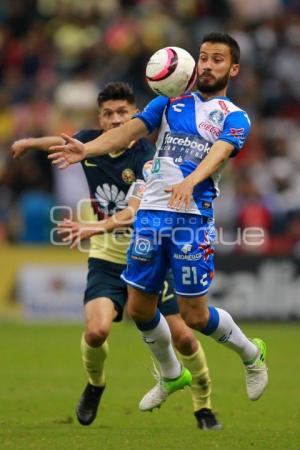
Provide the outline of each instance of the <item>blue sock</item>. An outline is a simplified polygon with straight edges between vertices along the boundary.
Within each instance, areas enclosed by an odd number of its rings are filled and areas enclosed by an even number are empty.
[[[152,320],[145,322],[139,322],[135,324],[141,332],[143,340],[147,344],[149,349],[159,364],[161,375],[165,378],[172,379],[176,378],[180,375],[182,370],[181,365],[177,358],[171,343],[171,335],[170,330],[165,318],[161,314],[158,308],[154,317]]]
[[[154,318],[149,321],[143,322],[135,322],[137,327],[140,331],[149,331],[153,329],[157,326],[160,321],[160,312],[157,308],[156,311]]]
[[[218,328],[220,319],[218,311],[215,307],[211,306],[209,306],[209,319],[207,324],[205,328],[200,331],[204,334],[207,335],[213,334],[212,333]]]
[[[251,361],[257,354],[257,349],[253,342],[247,338],[247,337],[235,322],[229,313],[223,309],[210,306],[209,309],[209,319],[206,327],[202,331],[202,333],[211,337],[217,342],[224,345],[237,353],[241,358],[243,362]]]

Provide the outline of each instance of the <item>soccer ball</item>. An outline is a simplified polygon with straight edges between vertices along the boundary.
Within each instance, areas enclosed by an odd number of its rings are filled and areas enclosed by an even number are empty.
[[[165,47],[155,52],[151,57],[146,66],[146,79],[151,89],[157,94],[169,97],[176,97],[181,95],[192,88],[196,80],[197,74],[197,68],[194,58],[185,50],[178,47]]]

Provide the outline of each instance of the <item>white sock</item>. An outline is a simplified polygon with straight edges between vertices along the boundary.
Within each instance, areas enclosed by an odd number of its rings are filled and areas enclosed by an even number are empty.
[[[230,314],[226,311],[222,309],[218,308],[214,308],[217,312],[219,316],[219,323],[217,329],[208,335],[218,342],[230,348],[238,354],[244,363],[252,361],[256,357],[257,353],[257,348],[252,341],[248,339],[242,331],[234,321]]]
[[[160,319],[157,325],[153,329],[145,331],[146,330],[140,330],[144,341],[148,346],[153,355],[154,355],[160,366],[161,375],[165,378],[176,378],[180,375],[182,370],[181,365],[177,358],[171,343],[171,335],[169,327],[164,317],[160,313]]]

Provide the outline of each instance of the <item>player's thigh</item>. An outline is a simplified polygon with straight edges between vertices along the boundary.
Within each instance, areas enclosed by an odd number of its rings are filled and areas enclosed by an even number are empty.
[[[128,285],[128,294],[127,311],[130,317],[136,322],[151,321],[154,317],[156,313],[157,305],[157,295],[152,295]]]
[[[123,312],[127,299],[127,287],[125,282],[120,277],[120,276],[125,266],[94,258],[89,258],[89,268],[87,281],[87,285],[84,296],[84,304],[90,308],[94,309],[94,307],[88,305],[98,299],[109,299],[113,306],[117,314],[115,314],[113,320],[119,322],[122,318]],[[97,315],[97,320],[101,315],[99,312],[100,307],[97,307],[98,314]]]
[[[161,313],[166,317],[166,316],[179,314],[179,308],[176,296],[174,292],[174,280],[173,275],[171,270],[169,270],[164,281],[163,286],[158,298],[158,307]]]
[[[177,296],[181,316],[189,327],[194,328],[192,329],[200,330],[206,327],[209,318],[208,301],[208,295],[203,295],[201,296],[190,297],[182,296]]]
[[[127,266],[122,275],[127,284],[148,294],[154,295],[158,295],[162,287],[168,267],[168,261],[166,257],[166,253],[164,247],[164,242],[160,237],[160,230],[159,226],[161,219],[159,211],[147,211],[141,210],[138,213],[134,226],[134,230],[127,255]]]
[[[104,297],[100,297],[90,301],[85,304],[85,323],[86,331],[100,335],[108,335],[111,329],[112,323],[117,317],[118,313],[113,302],[110,298]]]

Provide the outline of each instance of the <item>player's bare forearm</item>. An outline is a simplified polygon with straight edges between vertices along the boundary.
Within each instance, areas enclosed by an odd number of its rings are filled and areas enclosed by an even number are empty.
[[[96,139],[85,144],[86,157],[91,156],[101,155],[124,149],[122,148],[127,148],[132,141],[140,139],[148,134],[148,130],[145,124],[139,119],[133,119],[121,126],[110,130],[104,133]]]
[[[170,208],[174,208],[178,210],[184,207],[187,209],[189,208],[194,187],[214,174],[224,163],[228,158],[233,150],[234,147],[230,144],[224,141],[217,141],[211,148],[208,154],[205,158],[191,174],[185,178],[182,182],[165,189],[166,192],[171,192],[171,197],[168,205]]]
[[[63,145],[53,145],[50,149],[52,153],[47,157],[60,169],[65,169],[70,165],[81,161],[89,157],[106,154],[127,148],[132,141],[137,140],[148,134],[148,129],[142,120],[136,118],[131,120],[123,125],[108,131],[104,133],[96,139],[85,144],[65,134],[61,135],[65,142]]]
[[[133,223],[135,216],[140,204],[140,200],[135,198],[131,198],[128,203],[128,206],[124,209],[118,212],[112,216],[94,225],[94,234],[99,234],[105,232],[111,232],[115,230],[123,227],[127,227]]]
[[[35,150],[49,152],[49,148],[54,145],[60,145],[64,143],[63,137],[58,136],[43,136],[45,137],[33,138],[35,137],[24,138],[16,141],[12,144],[11,149],[11,154],[14,159],[18,159],[26,153],[31,150]]]
[[[210,151],[203,161],[199,164],[195,171],[190,174],[187,178],[192,183],[193,187],[202,182],[214,174],[224,163],[228,159],[234,148],[232,145],[224,141],[217,141],[212,147]]]
[[[59,224],[59,229],[58,234],[63,236],[62,241],[70,244],[70,248],[73,249],[79,245],[81,241],[88,239],[95,235],[113,231],[114,229],[126,228],[133,223],[134,217],[138,209],[140,202],[138,199],[133,198],[128,201],[128,207],[112,216],[102,221],[82,224],[76,221],[65,220]]]
[[[28,137],[29,145],[32,149],[40,150],[48,152],[50,147],[54,145],[57,145],[65,143],[64,142],[63,138],[59,136],[43,136],[45,137],[35,138],[29,138]]]

